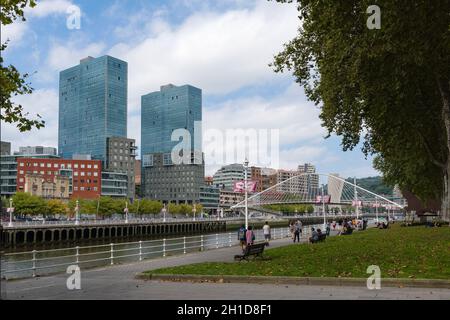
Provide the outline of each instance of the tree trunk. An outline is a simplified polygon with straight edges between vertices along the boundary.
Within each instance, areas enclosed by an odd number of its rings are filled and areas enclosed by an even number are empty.
[[[441,206],[441,216],[443,220],[450,222],[450,185],[449,187],[450,179],[450,82],[447,78],[445,81],[438,81],[438,82],[443,104],[442,109],[442,114],[444,122],[446,134],[447,150],[446,169],[444,173],[444,185],[442,201]]]

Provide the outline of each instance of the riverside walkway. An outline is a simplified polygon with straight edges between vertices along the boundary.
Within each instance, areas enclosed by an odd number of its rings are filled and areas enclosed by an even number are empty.
[[[68,273],[59,275],[12,281],[2,281],[1,286],[2,299],[164,299],[185,300],[208,299],[217,300],[248,299],[350,299],[450,299],[450,290],[446,289],[416,288],[404,288],[384,287],[380,290],[369,290],[363,287],[352,287],[308,285],[221,283],[200,283],[153,281],[137,280],[134,275],[147,270],[205,262],[233,262],[233,256],[241,250],[238,246],[196,253],[191,253],[181,256],[173,256],[133,263],[95,269],[81,270],[81,290],[68,290],[66,284]],[[270,249],[291,244],[292,239],[279,239],[271,242]],[[307,241],[305,236],[302,240]]]

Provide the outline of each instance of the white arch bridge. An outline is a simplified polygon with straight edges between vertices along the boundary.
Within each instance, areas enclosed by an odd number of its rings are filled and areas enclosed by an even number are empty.
[[[258,193],[249,195],[247,200],[248,208],[258,211],[269,213],[280,214],[279,205],[296,205],[300,204],[313,205],[317,211],[331,211],[336,213],[351,212],[362,213],[363,211],[376,213],[384,211],[395,210],[404,210],[403,206],[383,196],[358,186],[355,181],[352,183],[336,175],[331,174],[311,173],[301,173],[301,174],[291,177],[264,190]],[[245,208],[245,199],[235,205],[231,206],[230,209],[239,211]]]

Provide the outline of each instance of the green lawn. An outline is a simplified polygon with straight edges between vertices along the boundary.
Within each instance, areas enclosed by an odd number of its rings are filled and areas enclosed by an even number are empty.
[[[379,265],[383,278],[449,279],[450,279],[450,228],[446,226],[438,228],[427,228],[423,226],[411,227],[402,227],[398,224],[387,230],[371,229],[346,236],[337,236],[328,238],[325,242],[314,244],[296,244],[269,250],[264,254],[272,260],[259,260],[247,262],[219,263],[204,263],[147,271],[151,274],[184,274],[227,275],[276,276],[325,277],[367,277],[366,269],[370,265]]]

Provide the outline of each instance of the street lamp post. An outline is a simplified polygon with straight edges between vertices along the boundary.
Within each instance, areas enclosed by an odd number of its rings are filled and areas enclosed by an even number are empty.
[[[245,198],[245,228],[248,229],[248,188],[248,166],[249,162],[247,158],[246,158],[244,162],[244,180]]]
[[[324,193],[324,188],[322,184],[321,188],[322,200],[322,205],[323,215],[324,223],[323,227],[325,231],[326,225],[326,215],[325,210]]]
[[[378,200],[376,197],[376,205],[375,203],[376,211],[376,217],[377,225],[379,223],[378,212]]]
[[[196,210],[196,204],[194,203],[192,211],[193,211],[193,221],[196,221],[196,216],[195,218]]]
[[[165,202],[162,210],[163,216],[163,222],[166,222],[166,210],[167,212],[166,207],[166,205]]]
[[[75,225],[78,225],[79,223],[79,200],[76,200],[75,215]]]
[[[128,201],[126,201],[126,206],[124,210],[125,214],[125,223],[128,223]]]
[[[14,226],[13,225],[13,216],[14,208],[12,206],[12,198],[10,198],[9,201],[9,206],[8,210],[10,214],[9,228],[10,227]]]
[[[356,219],[359,219],[359,212],[358,197],[358,193],[356,185],[356,176],[354,179],[354,191],[355,203]]]

